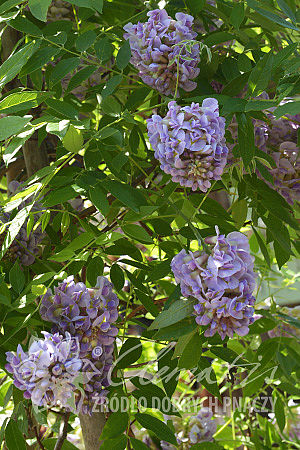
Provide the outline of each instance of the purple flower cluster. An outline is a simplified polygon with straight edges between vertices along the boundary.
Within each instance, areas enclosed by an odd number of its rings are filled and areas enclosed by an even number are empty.
[[[118,298],[112,291],[112,284],[104,277],[98,277],[96,287],[91,289],[86,287],[84,283],[75,283],[71,275],[54,289],[54,296],[50,291],[43,297],[40,312],[43,319],[54,323],[53,330],[62,333],[68,332],[78,340],[80,348],[80,357],[83,362],[82,370],[85,374],[87,381],[84,385],[84,396],[77,396],[77,409],[84,413],[91,413],[91,409],[94,403],[100,404],[104,402],[107,392],[105,388],[109,385],[108,374],[113,362],[113,354],[115,338],[119,330],[113,325],[118,317]]]
[[[35,259],[39,252],[39,246],[44,236],[41,230],[41,226],[39,226],[35,229],[33,228],[29,235],[27,235],[27,228],[28,218],[22,226],[7,252],[8,258],[15,262],[18,258],[22,265],[28,266],[34,263]],[[13,196],[17,191],[21,191],[21,185],[17,181],[13,181],[9,184],[8,189]],[[30,211],[35,212],[34,217],[36,223],[41,214],[36,212],[41,210],[42,206],[37,203],[35,203]],[[5,224],[11,221],[11,212],[2,212],[0,216],[1,222]],[[31,197],[22,202],[18,207],[18,211],[22,209],[32,201]],[[3,233],[0,237],[1,244],[6,236]]]
[[[295,142],[287,141],[280,144],[279,151],[273,152],[272,156],[275,162],[276,167],[269,170],[272,176],[275,184],[267,183],[272,187],[276,189],[286,200],[289,204],[293,205],[294,203],[300,202],[300,169],[299,146],[298,148]]]
[[[182,295],[186,297],[193,297],[199,301],[194,307],[197,325],[208,326],[204,336],[212,336],[217,332],[223,340],[226,336],[233,337],[234,332],[241,336],[246,335],[249,331],[249,324],[253,323],[254,305],[255,299],[252,295],[255,285],[255,275],[253,271],[253,260],[249,252],[249,245],[247,237],[239,232],[228,233],[227,237],[220,235],[216,226],[217,236],[206,238],[206,243],[211,247],[211,254],[198,251],[192,252],[183,250],[173,258],[171,265],[176,281],[180,283]]]
[[[13,374],[15,386],[24,392],[24,397],[32,400],[33,403],[39,406],[59,406],[69,408],[74,401],[74,383],[82,366],[82,362],[79,356],[79,342],[68,333],[63,336],[57,333],[51,334],[43,331],[44,339],[35,340],[29,347],[28,352],[24,352],[19,344],[16,352],[6,352],[8,364],[6,366],[7,371]]]
[[[215,421],[212,418],[212,413],[207,407],[203,407],[196,415],[189,417],[187,424],[185,425],[182,419],[174,418],[176,420],[172,420],[175,430],[175,434],[178,444],[178,448],[185,450],[192,448],[193,445],[202,442],[207,442],[213,440],[213,436],[216,431],[217,426]],[[177,447],[165,441],[161,441],[160,443],[162,450],[175,450]]]
[[[198,43],[187,43],[196,37],[197,33],[192,31],[193,17],[183,13],[177,13],[174,21],[163,8],[162,10],[157,9],[147,13],[149,18],[147,22],[135,24],[129,23],[124,27],[125,33],[124,38],[129,40],[132,55],[131,62],[139,71],[139,75],[146,84],[156,89],[161,93],[165,95],[174,95],[176,90],[176,85],[189,92],[196,88],[196,84],[193,80],[198,76],[200,70],[197,66],[200,60],[200,51]]]
[[[181,107],[174,101],[169,102],[167,115],[163,118],[158,115],[153,115],[147,122],[149,140],[155,151],[155,156],[160,162],[162,171],[172,175],[173,182],[179,182],[181,186],[189,187],[194,191],[199,189],[205,193],[211,185],[211,181],[220,179],[226,164],[228,150],[225,143],[225,119],[219,116],[218,101],[212,98],[208,98],[203,101],[202,106],[197,103],[193,103],[189,106]]]
[[[189,431],[188,433],[189,441],[193,444],[199,443],[205,441],[212,441],[214,433],[216,432],[216,422],[212,420],[212,412],[207,408],[202,408],[197,415],[191,418],[188,425]]]

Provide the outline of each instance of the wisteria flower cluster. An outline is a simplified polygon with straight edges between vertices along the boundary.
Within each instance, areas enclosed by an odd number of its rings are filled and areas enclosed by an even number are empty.
[[[13,374],[15,386],[24,392],[24,397],[32,400],[33,403],[39,406],[54,406],[58,405],[69,409],[73,401],[74,404],[74,383],[82,366],[82,362],[79,356],[79,342],[68,333],[63,336],[58,333],[52,334],[43,331],[44,339],[34,340],[29,347],[28,352],[24,352],[20,344],[15,352],[6,352],[8,364],[6,366],[7,371]]]
[[[300,202],[300,168],[299,147],[297,147],[296,143],[290,141],[286,141],[280,144],[279,151],[273,152],[272,156],[275,162],[276,166],[269,171],[273,177],[274,183],[275,184],[267,183],[272,187],[276,189],[286,200],[286,201],[293,206],[294,202]]]
[[[182,420],[176,418],[173,422],[175,429],[175,434],[178,444],[178,448],[184,450],[191,448],[195,444],[203,442],[208,442],[213,440],[213,436],[216,431],[217,427],[216,422],[212,418],[212,412],[208,408],[204,407],[195,415],[190,417],[186,425],[184,425]],[[177,447],[165,441],[161,441],[160,445],[161,445],[162,450],[175,450]]]
[[[172,175],[172,180],[192,189],[194,191],[198,189],[205,192],[209,189],[212,180],[219,180],[226,164],[228,150],[225,143],[225,119],[219,116],[218,101],[212,98],[208,98],[203,101],[201,106],[197,103],[193,103],[189,106],[181,107],[174,101],[168,103],[168,114],[163,118],[158,115],[153,115],[147,122],[149,140],[155,151],[155,157],[159,160],[162,170],[166,173]]]
[[[43,319],[53,323],[53,331],[63,333],[68,332],[79,341],[80,358],[84,361],[82,370],[88,378],[84,386],[84,396],[78,396],[76,407],[86,414],[90,412],[95,401],[98,405],[104,402],[107,392],[105,388],[109,385],[108,374],[113,361],[114,344],[118,329],[113,325],[118,317],[118,297],[112,291],[112,284],[104,277],[98,277],[96,288],[87,288],[83,282],[75,283],[72,275],[55,287],[53,296],[51,291],[43,297],[40,312]]]
[[[180,283],[182,296],[195,298],[198,302],[194,307],[197,325],[208,326],[204,336],[212,336],[217,332],[223,340],[227,335],[232,338],[234,333],[244,337],[249,331],[249,326],[253,321],[255,299],[252,294],[255,287],[255,275],[253,271],[253,260],[249,252],[249,243],[247,237],[239,232],[228,233],[227,237],[220,235],[216,226],[217,236],[205,238],[205,242],[210,246],[211,253],[209,254],[204,251],[187,252],[183,250],[173,258],[171,265],[176,281]]]
[[[275,167],[271,168],[266,166],[266,168],[273,177],[274,184],[265,179],[268,185],[282,195],[288,203],[292,205],[300,201],[300,168],[299,147],[297,144],[297,132],[300,126],[300,113],[294,116],[287,114],[287,118],[276,119],[271,111],[267,111],[266,114],[269,120],[268,124],[261,120],[255,119],[252,120],[254,126],[255,142],[256,147],[269,155],[274,159]],[[227,162],[230,166],[236,159],[233,155],[233,149],[238,142],[238,126],[235,117],[228,128],[233,138],[233,143],[227,143],[229,150]],[[257,99],[269,99],[269,97],[264,91]],[[257,172],[258,176],[262,176],[258,170]],[[285,100],[281,105],[287,102]]]
[[[132,55],[131,62],[139,71],[139,75],[146,84],[156,89],[161,93],[168,96],[175,94],[177,85],[186,91],[191,91],[196,88],[197,84],[193,81],[198,75],[200,70],[197,66],[200,60],[200,49],[198,44],[193,42],[189,44],[198,34],[192,31],[193,17],[183,13],[177,13],[174,21],[163,8],[162,10],[157,9],[147,13],[149,18],[147,22],[135,24],[129,23],[124,27],[125,33],[124,38],[129,40]]]
[[[33,264],[39,252],[39,246],[44,236],[40,224],[37,228],[33,227],[29,235],[27,233],[27,228],[28,218],[22,226],[12,243],[7,253],[8,257],[13,261],[19,259],[21,263],[26,266]],[[13,195],[22,190],[20,182],[13,181],[9,184],[8,189],[12,195]],[[4,225],[12,220],[11,212],[2,211],[0,215],[0,220]],[[38,213],[42,208],[41,204],[35,203],[30,211],[34,213],[34,221],[36,223],[41,214]],[[17,209],[19,211],[32,202],[32,197],[30,197],[20,203]],[[0,242],[2,243],[5,236],[4,232],[0,237]]]

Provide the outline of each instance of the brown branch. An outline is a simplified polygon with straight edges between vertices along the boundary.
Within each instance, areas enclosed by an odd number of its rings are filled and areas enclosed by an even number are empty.
[[[55,445],[54,450],[61,450],[64,442],[67,436],[68,420],[69,422],[70,414],[71,414],[70,412],[66,412],[64,415],[63,422],[63,428],[61,433],[57,440],[56,444]]]
[[[135,316],[140,312],[144,314],[144,313],[148,312],[146,308],[142,305],[138,305],[126,318],[126,321],[130,320],[131,318]],[[169,298],[167,297],[157,300],[153,302],[155,303],[153,304],[160,304],[164,302]]]

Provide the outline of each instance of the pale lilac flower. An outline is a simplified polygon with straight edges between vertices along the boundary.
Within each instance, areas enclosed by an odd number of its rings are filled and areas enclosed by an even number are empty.
[[[168,103],[168,114],[163,118],[158,115],[153,115],[147,122],[149,140],[155,152],[154,157],[159,160],[162,169],[165,173],[171,174],[173,182],[178,182],[181,186],[190,187],[193,191],[199,189],[204,192],[208,190],[213,180],[220,180],[226,163],[228,150],[225,143],[225,119],[219,116],[218,101],[212,98],[208,98],[203,101],[202,106],[197,103],[193,103],[189,106],[181,107],[174,101]]]
[[[273,152],[271,155],[275,161],[276,167],[269,170],[272,176],[273,176],[274,184],[268,183],[270,187],[275,188],[286,200],[291,205],[300,202],[300,157],[299,147],[293,142],[287,141],[280,144],[279,151]]]
[[[87,288],[83,282],[75,283],[73,276],[70,276],[57,286],[54,290],[54,296],[51,291],[43,297],[40,312],[43,319],[52,322],[54,331],[69,332],[78,339],[80,346],[80,356],[84,362],[83,371],[89,379],[84,385],[85,396],[78,398],[78,408],[84,413],[90,413],[94,403],[100,404],[104,402],[107,394],[106,388],[109,384],[108,374],[112,364],[115,339],[118,333],[118,329],[114,324],[118,318],[118,297],[112,292],[112,285],[104,276],[98,277],[96,288]]]
[[[139,23],[135,24],[129,23],[124,27],[125,33],[124,38],[129,40],[132,55],[131,62],[139,71],[139,74],[144,83],[156,89],[161,93],[167,95],[175,95],[177,80],[178,78],[178,86],[189,92],[196,88],[196,84],[193,80],[198,76],[200,70],[197,66],[200,60],[200,50],[198,44],[192,42],[190,48],[186,41],[192,41],[198,34],[192,31],[193,17],[183,13],[177,13],[174,21],[163,8],[162,10],[157,9],[147,13],[149,20],[145,23]]]
[[[217,427],[216,422],[212,418],[212,412],[207,408],[202,408],[197,415],[192,417],[189,422],[188,426],[189,430],[188,434],[189,440],[191,444],[195,444],[206,441],[212,441],[215,432]]]
[[[238,232],[229,233],[226,237],[220,234],[216,226],[217,236],[206,238],[206,243],[211,247],[211,254],[207,254],[205,251],[187,252],[183,250],[172,259],[171,266],[176,282],[180,283],[182,296],[195,298],[198,302],[194,307],[197,325],[208,326],[205,332],[205,336],[212,336],[217,332],[223,340],[227,335],[232,338],[234,333],[244,337],[249,331],[249,325],[253,323],[254,305],[255,299],[252,295],[255,285],[255,275],[253,271],[253,260],[249,252],[249,245],[247,237]]]
[[[60,405],[59,406],[70,408],[71,400],[74,395],[75,387],[74,383],[82,366],[82,362],[79,356],[79,342],[68,333],[64,336],[57,333],[52,334],[43,331],[44,339],[35,340],[29,347],[28,352],[24,352],[19,344],[16,352],[7,352],[7,362],[6,369],[13,375],[15,387],[24,391],[24,397],[32,400],[35,405],[48,407]]]

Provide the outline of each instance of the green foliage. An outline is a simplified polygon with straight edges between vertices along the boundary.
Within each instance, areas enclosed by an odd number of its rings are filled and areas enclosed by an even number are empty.
[[[157,449],[161,440],[177,445],[173,422],[187,419],[182,401],[193,402],[193,415],[202,408],[201,398],[211,399],[222,408],[230,396],[239,399],[243,407],[248,402],[270,396],[274,404],[267,412],[237,408],[226,413],[213,442],[197,443],[193,448],[215,449],[244,447],[262,449],[277,447],[287,450],[293,445],[291,436],[299,397],[299,319],[286,314],[279,306],[299,304],[299,206],[289,204],[276,189],[276,180],[270,171],[276,167],[273,147],[268,154],[257,145],[256,122],[271,127],[271,112],[276,120],[299,114],[299,12],[295,0],[236,1],[172,0],[166,2],[166,10],[173,18],[178,11],[193,15],[198,36],[194,39],[208,47],[209,58],[202,53],[196,90],[189,92],[179,91],[178,103],[183,106],[212,97],[218,99],[221,116],[226,119],[226,138],[231,147],[233,164],[227,165],[221,180],[214,183],[207,193],[183,188],[162,171],[149,143],[146,121],[154,113],[165,116],[169,99],[144,83],[130,62],[132,54],[129,43],[123,39],[124,24],[147,21],[147,11],[161,7],[159,1],[69,0],[58,12],[51,0],[6,1],[0,4],[1,38],[0,99],[1,183],[1,214],[9,214],[9,221],[0,225],[1,256],[0,265],[0,406],[4,419],[0,433],[0,447],[10,450],[32,448],[54,449],[60,432],[60,412],[35,410],[14,385],[5,367],[5,352],[15,350],[20,343],[26,348],[31,338],[51,328],[38,314],[40,297],[69,275],[93,288],[102,273],[109,278],[120,301],[119,334],[114,350],[115,363],[108,398],[131,401],[127,412],[116,410],[109,415],[101,435],[101,449],[143,449],[148,448],[140,436],[146,430]],[[250,327],[249,334],[222,341],[218,335],[205,337],[206,328],[196,325],[193,298],[183,299],[170,268],[171,259],[182,250],[195,251],[207,236],[215,235],[216,224],[223,234],[239,231],[248,236],[257,274],[256,311],[260,316]],[[21,229],[29,236],[39,228],[44,236],[34,263],[28,267],[22,265],[15,246]],[[23,191],[11,198],[6,184],[13,177],[23,183]],[[75,417],[72,413],[67,431],[74,439]],[[278,337],[269,337],[280,325],[289,330]],[[61,449],[75,449],[78,445],[65,440]],[[26,157],[27,149],[33,148],[30,168]],[[232,121],[236,124],[236,137],[231,136]]]

